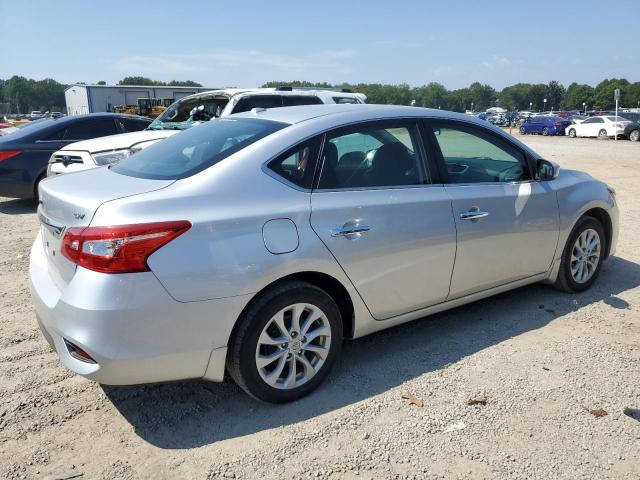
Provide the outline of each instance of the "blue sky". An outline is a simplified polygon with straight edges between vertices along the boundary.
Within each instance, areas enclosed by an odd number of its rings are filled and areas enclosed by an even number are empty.
[[[66,83],[106,81],[112,84],[127,75],[144,75],[158,80],[193,79],[209,87],[256,86],[270,80],[303,80],[424,84],[435,80],[450,88],[460,88],[476,80],[499,88],[518,82],[575,81],[594,84],[605,78],[624,77],[631,81],[640,81],[640,69],[638,0],[616,0],[614,10],[601,0],[562,0],[550,2],[485,0],[409,1],[279,1],[263,2],[245,1],[225,2],[180,0],[168,1],[78,1],[0,0],[0,35],[4,43],[0,53],[0,79],[17,74],[37,79],[50,77]]]

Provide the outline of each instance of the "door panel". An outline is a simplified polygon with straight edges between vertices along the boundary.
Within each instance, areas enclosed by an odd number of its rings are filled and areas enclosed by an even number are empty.
[[[314,191],[311,196],[312,211],[311,218],[312,227],[332,253],[353,283],[374,317],[378,319],[384,319],[444,301],[448,295],[456,248],[456,235],[450,199],[443,186],[433,186],[412,188],[344,191]],[[360,233],[341,235],[336,229],[361,229],[370,228]]]
[[[517,183],[462,185],[447,185],[446,189],[451,196],[458,235],[458,245],[449,298],[452,299],[547,271],[551,264],[557,244],[559,223],[556,196],[547,181]],[[488,215],[475,219],[462,219],[461,214],[476,210]]]

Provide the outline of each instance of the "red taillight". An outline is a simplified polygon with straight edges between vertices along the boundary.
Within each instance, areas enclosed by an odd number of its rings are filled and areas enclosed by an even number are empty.
[[[19,150],[0,150],[0,161],[3,161],[11,158],[21,153],[21,151]]]
[[[143,224],[102,227],[79,227],[69,228],[64,236],[62,254],[76,264],[90,270],[106,273],[128,273],[150,271],[146,261],[151,254],[192,227],[189,221],[173,221]]]
[[[553,124],[552,125],[556,127],[559,126],[563,125],[562,124],[561,122],[553,122]]]
[[[96,364],[97,362],[85,351],[76,345],[66,339],[63,339],[69,353],[72,357],[83,362],[88,363]]]

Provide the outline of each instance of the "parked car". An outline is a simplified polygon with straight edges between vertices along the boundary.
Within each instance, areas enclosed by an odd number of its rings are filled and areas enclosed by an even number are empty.
[[[54,111],[55,112],[51,112],[49,115],[50,118],[60,118],[64,116],[65,116],[62,112],[58,112]]]
[[[630,123],[626,125],[624,130],[623,135],[630,140],[636,142],[640,141],[640,113],[631,112],[627,112],[622,115],[625,121],[627,119]]]
[[[173,104],[164,112],[143,132],[106,137],[65,146],[51,156],[48,175],[55,175],[74,172],[116,162],[180,131],[214,118],[225,117],[231,114],[249,111],[255,108],[275,108],[285,106],[331,103],[364,103],[366,97],[361,94],[335,90],[282,87],[276,88],[242,89],[230,89],[211,91],[184,97]],[[71,157],[73,162],[63,160]]]
[[[536,116],[525,120],[520,127],[520,133],[524,135],[527,134],[557,135],[564,135],[567,127],[571,125],[571,121],[559,117],[551,116]]]
[[[9,134],[13,132],[18,130],[18,128],[8,123],[0,123],[0,136],[8,135]]]
[[[632,122],[619,117],[616,122],[616,117],[606,116],[594,116],[585,120],[581,123],[572,125],[567,130],[568,136],[572,138],[579,137],[591,137],[606,138],[624,135],[625,127]]]
[[[581,115],[575,115],[567,119],[573,124],[577,124],[581,123],[589,117]]]
[[[32,111],[29,116],[29,118],[33,120],[37,119],[44,118],[44,114],[40,111]]]
[[[136,131],[147,127],[151,121],[143,117],[106,113],[72,116],[56,119],[46,119],[36,120],[23,126],[17,131],[9,135],[0,137],[0,196],[26,198],[35,197],[38,182],[45,177],[50,156],[64,146],[82,139],[86,139],[123,132]]]
[[[588,289],[596,279],[604,260],[614,253],[618,234],[618,210],[613,189],[584,173],[564,170],[494,126],[463,114],[405,106],[367,105],[318,105],[248,112],[203,124],[150,146],[112,166],[46,179],[40,185],[39,219],[42,225],[31,251],[29,273],[35,309],[43,333],[68,369],[101,383],[120,385],[198,378],[221,381],[226,372],[251,395],[265,401],[286,402],[310,393],[324,380],[340,352],[343,337],[354,338],[534,282],[547,282],[572,293]]]

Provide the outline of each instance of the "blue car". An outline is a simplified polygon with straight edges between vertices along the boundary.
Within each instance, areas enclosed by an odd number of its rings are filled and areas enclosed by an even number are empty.
[[[24,126],[17,131],[0,138],[0,197],[33,198],[37,196],[37,183],[46,176],[46,171],[50,156],[68,144],[82,140],[117,134],[143,130],[151,123],[150,119],[133,115],[105,113],[95,113],[96,114],[79,115],[53,119],[43,119]]]
[[[564,118],[552,116],[539,116],[537,117],[532,117],[525,120],[520,127],[520,133],[523,135],[529,134],[554,135],[565,135],[565,130],[572,122]]]

